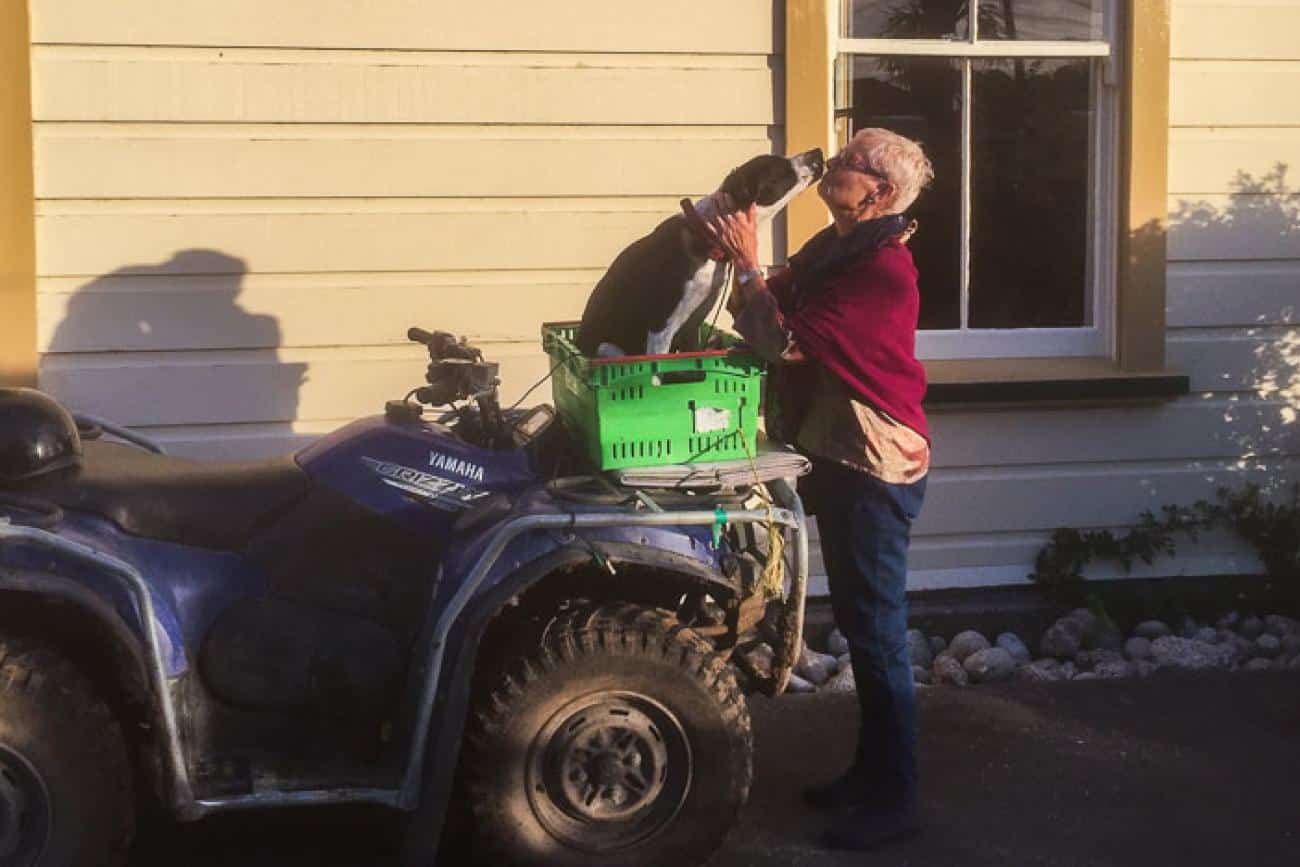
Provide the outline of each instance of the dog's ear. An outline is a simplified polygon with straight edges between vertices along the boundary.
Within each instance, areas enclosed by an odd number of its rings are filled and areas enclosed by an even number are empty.
[[[725,179],[720,189],[729,199],[732,206],[739,211],[747,210],[757,199],[758,187],[756,174],[751,171],[747,171],[748,165],[733,170]]]
[[[732,171],[724,181],[721,190],[727,194],[738,209],[748,209],[751,205],[770,206],[781,200],[798,184],[798,178],[788,159],[771,155],[759,155]]]

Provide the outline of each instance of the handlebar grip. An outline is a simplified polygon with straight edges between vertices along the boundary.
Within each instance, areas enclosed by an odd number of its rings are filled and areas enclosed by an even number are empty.
[[[412,327],[408,329],[407,336],[410,341],[417,342],[427,345],[431,343],[435,338],[434,334],[417,327]]]

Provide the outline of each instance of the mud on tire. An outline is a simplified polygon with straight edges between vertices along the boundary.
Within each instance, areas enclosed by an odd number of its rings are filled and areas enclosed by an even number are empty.
[[[126,749],[119,724],[86,677],[61,655],[34,640],[0,635],[0,865],[7,867],[115,867],[124,861],[134,828],[133,789]]]
[[[747,799],[752,779],[752,731],[748,707],[729,667],[711,646],[665,612],[633,605],[587,606],[566,612],[546,630],[536,651],[506,669],[472,718],[462,767],[474,820],[474,854],[486,862],[557,867],[656,867],[701,864],[721,843]]]

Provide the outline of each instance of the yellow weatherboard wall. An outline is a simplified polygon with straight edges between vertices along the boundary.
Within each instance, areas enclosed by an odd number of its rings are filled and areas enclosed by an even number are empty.
[[[733,166],[772,148],[781,120],[773,56],[777,0],[661,0],[649,5],[601,0],[373,0],[277,0],[270,16],[263,0],[174,0],[161,7],[153,0],[33,0],[33,49],[41,383],[75,407],[143,427],[179,452],[233,457],[283,450],[355,417],[372,414],[422,380],[422,349],[404,339],[408,325],[463,333],[502,363],[503,397],[510,401],[549,370],[538,341],[540,322],[580,315],[586,296],[618,251],[677,210],[680,197],[711,193]],[[767,236],[765,262],[776,256]]]
[[[30,97],[28,21],[26,2],[7,2],[0,5],[0,385],[35,385],[37,364],[33,186],[32,169],[32,125]]]

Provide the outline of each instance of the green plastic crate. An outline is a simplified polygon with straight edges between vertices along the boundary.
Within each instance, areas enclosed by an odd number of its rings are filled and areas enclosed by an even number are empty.
[[[579,440],[592,461],[601,470],[742,458],[755,452],[763,367],[761,360],[746,351],[730,350],[609,358],[587,358],[573,344],[578,322],[545,323],[542,328],[542,344],[555,368],[552,383],[554,403],[561,419]]]

